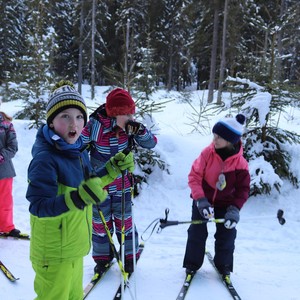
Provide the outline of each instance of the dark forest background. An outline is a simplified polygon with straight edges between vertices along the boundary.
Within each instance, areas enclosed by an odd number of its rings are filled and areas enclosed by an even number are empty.
[[[38,99],[44,95],[51,85],[61,79],[68,79],[77,84],[80,92],[82,82],[92,86],[92,99],[95,85],[120,85],[129,89],[134,86],[142,88],[149,94],[153,88],[162,85],[167,89],[184,90],[186,86],[197,83],[197,89],[210,89],[208,102],[212,102],[212,90],[224,88],[224,80],[227,76],[247,78],[255,82],[264,84],[277,82],[299,87],[300,75],[300,17],[300,0],[129,0],[86,0],[82,1],[32,0],[1,0],[0,39],[0,79],[2,100],[6,101],[21,97],[25,100],[31,97]]]
[[[118,86],[128,89],[133,95],[142,118],[164,104],[155,102],[150,96],[157,87],[168,90],[177,90],[189,104],[187,87],[191,85],[202,90],[208,90],[207,98],[200,102],[200,108],[194,107],[191,124],[195,131],[201,132],[206,130],[205,125],[210,116],[226,109],[240,111],[246,115],[248,132],[245,142],[245,156],[249,161],[262,157],[272,165],[274,172],[282,179],[289,179],[297,188],[300,180],[291,168],[292,157],[285,145],[286,141],[297,146],[300,142],[300,135],[278,128],[279,120],[288,109],[300,106],[300,0],[108,0],[63,0],[6,0],[0,2],[0,97],[1,101],[21,100],[24,105],[13,118],[32,120],[31,127],[38,127],[45,121],[45,109],[49,92],[60,79],[72,80],[82,93],[82,84],[90,85],[90,98],[95,99],[95,86]],[[263,178],[266,171],[258,167],[251,176],[259,183],[251,185],[251,194],[268,193],[274,188],[280,191],[280,180],[271,186]],[[136,161],[153,166],[157,163],[162,170],[168,168],[156,152],[145,152],[141,150]],[[263,100],[261,92],[270,99],[269,111],[261,124],[258,108],[250,101]],[[232,91],[231,107],[227,107],[222,100],[222,91]],[[147,176],[152,170],[141,167]],[[215,105],[215,110],[209,111]]]

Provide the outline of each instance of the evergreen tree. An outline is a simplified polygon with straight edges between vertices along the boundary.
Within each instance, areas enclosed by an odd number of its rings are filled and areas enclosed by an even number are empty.
[[[50,69],[51,63],[51,51],[53,48],[53,31],[48,22],[50,18],[50,12],[46,9],[50,6],[48,1],[27,0],[28,11],[25,18],[26,22],[25,36],[26,40],[26,51],[23,55],[21,63],[22,63],[22,68],[20,72],[20,80],[22,77],[22,84],[14,90],[15,96],[24,100],[24,109],[15,117],[23,118],[27,118],[34,121],[31,126],[37,127],[42,123],[45,118],[45,111],[46,103],[45,98],[50,84],[53,79]],[[21,95],[19,92],[20,90],[24,92]]]
[[[52,56],[51,61],[52,62],[51,71],[54,75],[57,81],[60,79],[67,79],[73,81],[71,82],[77,81],[78,49],[78,40],[76,35],[78,31],[77,27],[79,23],[79,18],[77,13],[76,15],[76,1],[67,0],[67,1],[52,0],[49,9],[48,24],[53,26],[54,31],[51,51],[50,55]]]
[[[3,85],[2,96],[3,101],[7,101],[12,99],[9,89],[10,87],[9,82],[13,83],[18,82],[17,77],[19,73],[21,66],[18,58],[22,56],[24,52],[25,48],[24,33],[23,35],[24,30],[22,26],[24,22],[24,15],[25,9],[24,2],[19,0],[12,0],[8,1],[1,1],[0,4],[1,17],[0,22],[0,85]]]
[[[279,120],[287,110],[289,106],[299,105],[299,101],[300,97],[299,92],[294,93],[286,90],[284,86],[270,84],[266,84],[265,86],[253,84],[249,81],[237,79],[236,84],[245,84],[245,92],[240,96],[233,97],[232,107],[241,111],[246,117],[246,124],[247,132],[245,136],[245,149],[244,153],[246,158],[249,162],[251,176],[252,180],[251,185],[251,195],[264,194],[269,194],[274,187],[280,192],[283,179],[289,180],[294,185],[298,187],[299,181],[291,165],[291,156],[289,147],[287,147],[287,142],[292,146],[300,143],[300,136],[292,131],[286,130],[278,127]],[[268,170],[263,168],[266,164],[257,163],[261,160],[269,164]],[[269,178],[278,178],[270,185]]]

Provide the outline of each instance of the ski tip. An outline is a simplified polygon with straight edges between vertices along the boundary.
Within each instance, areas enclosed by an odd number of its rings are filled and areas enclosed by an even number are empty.
[[[25,233],[20,233],[20,234],[15,236],[13,235],[9,235],[8,233],[0,232],[0,238],[10,239],[21,240],[19,239],[24,240],[30,240],[30,238],[29,234]]]
[[[14,278],[14,279],[10,281],[15,282],[19,280],[21,278]]]

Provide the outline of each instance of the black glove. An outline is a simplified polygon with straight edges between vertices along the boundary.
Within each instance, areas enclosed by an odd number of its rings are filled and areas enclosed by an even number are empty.
[[[227,211],[224,217],[225,221],[224,224],[225,228],[230,229],[236,228],[235,227],[239,221],[240,217],[239,213],[239,209],[236,207],[232,205],[230,205],[227,209]]]
[[[133,135],[140,134],[144,131],[145,127],[142,123],[130,120],[126,123],[125,127],[125,131],[127,135]]]
[[[198,209],[201,216],[205,219],[215,218],[214,217],[214,209],[208,201],[209,200],[205,197],[196,200],[196,205]]]
[[[103,184],[102,180],[98,177],[92,177],[82,182],[77,189],[71,188],[65,192],[65,202],[67,206],[70,210],[83,209],[86,205],[95,204],[99,204],[106,200],[107,195],[107,191],[102,189]]]

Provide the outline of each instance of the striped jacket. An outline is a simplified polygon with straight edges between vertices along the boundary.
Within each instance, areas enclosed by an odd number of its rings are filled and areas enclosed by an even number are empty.
[[[230,205],[233,205],[241,209],[244,204],[247,200],[249,196],[250,186],[250,175],[248,169],[248,164],[243,155],[243,149],[240,143],[240,148],[238,153],[233,155],[222,161],[221,157],[216,153],[213,142],[207,147],[205,148],[194,162],[188,177],[188,182],[191,189],[191,197],[196,200],[205,196],[214,207],[226,208]],[[225,176],[226,180],[226,186],[224,190],[220,191],[216,188],[219,176],[222,172]]]
[[[84,143],[90,145],[90,154],[92,166],[96,169],[101,168],[111,157],[127,148],[128,144],[128,136],[123,129],[116,130],[116,119],[114,118],[107,117],[105,109],[105,104],[103,104],[91,115],[89,121],[82,132],[82,138]],[[154,148],[157,142],[156,138],[147,128],[140,134],[134,137],[136,143],[141,147],[149,149]],[[109,193],[119,193],[122,189],[122,185],[121,174],[116,180],[107,187]],[[129,189],[131,185],[129,178],[125,175],[125,189]]]

